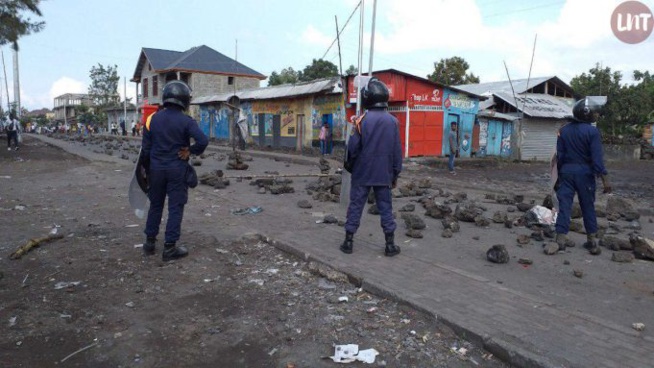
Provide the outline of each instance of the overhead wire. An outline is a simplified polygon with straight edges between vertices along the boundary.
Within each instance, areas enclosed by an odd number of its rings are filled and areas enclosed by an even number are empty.
[[[337,36],[330,45],[324,53],[322,58],[324,59],[327,54],[337,41],[339,36],[341,35],[343,31],[346,27],[358,8],[362,5],[360,0],[350,15],[341,29],[337,34]]]

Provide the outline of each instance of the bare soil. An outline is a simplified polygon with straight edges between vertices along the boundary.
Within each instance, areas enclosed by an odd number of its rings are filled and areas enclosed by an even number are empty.
[[[0,250],[0,367],[331,367],[337,364],[323,358],[333,353],[333,344],[358,343],[361,349],[374,348],[380,352],[373,366],[404,367],[503,367],[502,363],[453,332],[430,316],[409,307],[363,292],[341,274],[283,253],[255,234],[220,238],[208,234],[198,222],[184,219],[184,241],[194,246],[192,255],[182,260],[165,263],[160,260],[160,245],[156,256],[143,257],[138,246],[143,242],[142,225],[133,216],[127,202],[126,189],[134,150],[127,152],[124,164],[86,160],[26,135],[20,152],[0,150],[0,210],[2,214]],[[45,236],[52,231],[65,235],[63,239],[44,244],[17,260],[9,260],[9,254],[32,238]],[[102,153],[106,147],[80,145],[80,149]],[[189,203],[187,211],[191,220],[196,203]],[[353,367],[368,366],[361,363],[352,363]]]

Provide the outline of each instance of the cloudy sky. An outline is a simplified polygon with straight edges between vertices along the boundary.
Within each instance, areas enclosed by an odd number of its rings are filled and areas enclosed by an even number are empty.
[[[315,58],[323,57],[339,65],[338,47],[330,47],[335,37],[335,15],[342,28],[359,2],[354,0],[116,0],[43,0],[41,6],[46,26],[42,32],[21,39],[19,57],[22,106],[28,109],[53,108],[53,97],[66,93],[86,93],[90,82],[89,71],[95,65],[117,65],[121,81],[120,93],[123,94],[123,79],[127,79],[127,97],[135,96],[135,84],[130,82],[142,47],[182,51],[204,44],[241,62],[266,75],[290,66],[300,71]],[[609,0],[534,0],[529,2],[518,0],[378,0],[373,65],[374,70],[393,68],[423,77],[433,71],[433,63],[443,58],[460,56],[470,63],[470,71],[486,82],[508,79],[504,62],[512,79],[526,78],[529,73],[534,42],[537,38],[531,77],[556,75],[568,83],[572,77],[587,71],[598,63],[623,73],[625,82],[630,82],[633,70],[654,72],[654,33],[643,43],[632,45],[619,41],[611,31],[611,13],[623,1]],[[357,62],[359,14],[355,12],[340,38],[343,69]],[[368,69],[373,0],[365,0],[364,72]],[[3,50],[10,98],[13,102],[12,51],[5,45]],[[3,107],[7,102],[4,75],[0,73]],[[654,0],[642,0],[650,9],[654,9]]]

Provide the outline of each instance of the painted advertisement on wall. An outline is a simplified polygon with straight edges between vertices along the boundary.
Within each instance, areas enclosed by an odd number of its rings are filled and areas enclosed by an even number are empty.
[[[295,116],[297,109],[297,102],[294,100],[267,100],[265,101],[252,101],[251,106],[250,115],[266,114],[267,118],[270,115],[270,119],[266,118],[266,135],[272,136],[272,123],[270,123],[270,129],[268,129],[268,120],[272,121],[272,115],[280,115],[281,121],[281,137],[294,137],[297,133],[297,128]]]

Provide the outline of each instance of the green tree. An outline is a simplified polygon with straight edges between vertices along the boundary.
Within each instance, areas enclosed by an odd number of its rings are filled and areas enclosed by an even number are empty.
[[[117,65],[104,67],[101,63],[91,68],[90,73],[91,84],[88,89],[89,94],[93,100],[95,105],[100,108],[117,105],[119,101],[118,84],[120,79],[117,73]]]
[[[351,64],[345,72],[346,75],[350,76],[357,75],[358,73],[358,68]]]
[[[273,71],[270,76],[268,80],[268,86],[292,83],[291,84],[297,83],[299,78],[298,73],[291,67],[287,67],[289,68],[282,69],[280,73]]]
[[[102,121],[106,120],[106,114],[101,112],[99,113],[94,112],[90,107],[84,104],[82,104],[76,107],[76,111],[77,121],[85,125],[91,124],[94,125],[100,124]]]
[[[588,96],[607,96],[607,103],[598,119],[597,124],[601,131],[615,135],[624,130],[627,120],[629,114],[624,111],[624,106],[629,105],[629,102],[621,85],[622,75],[619,71],[612,72],[610,67],[601,67],[599,63],[596,63],[595,67],[590,69],[588,73],[584,73],[573,78],[570,83],[575,93],[581,97]]]
[[[643,124],[650,122],[654,113],[654,77],[648,71],[642,72],[637,70],[633,72],[633,78],[637,83],[622,87],[619,110],[621,119],[624,123],[624,129],[619,130],[622,133],[630,133],[639,137],[642,134]]]
[[[304,70],[299,73],[299,81],[310,81],[318,79],[339,76],[338,68],[336,65],[329,61],[321,59],[313,59],[312,63],[304,68]]]
[[[0,3],[0,45],[11,44],[13,49],[18,50],[18,40],[23,36],[41,31],[45,27],[45,22],[41,21],[34,21],[30,18],[25,16],[25,13],[32,13],[40,17],[42,14],[39,8],[40,0],[2,0]]]
[[[456,56],[446,59],[442,59],[438,62],[434,62],[434,72],[427,76],[428,79],[434,82],[446,85],[455,85],[479,83],[480,79],[472,73],[468,73],[469,65],[463,58]]]

